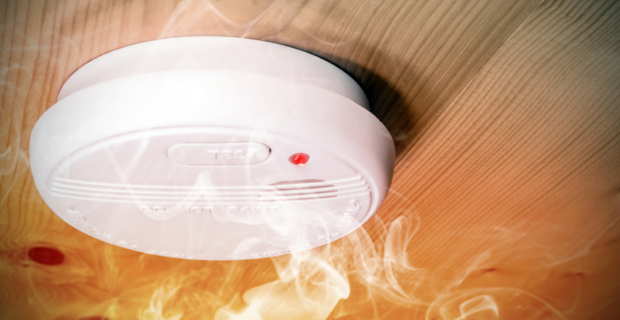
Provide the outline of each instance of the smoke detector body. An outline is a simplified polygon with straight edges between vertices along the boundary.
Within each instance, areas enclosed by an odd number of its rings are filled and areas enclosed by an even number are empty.
[[[30,158],[35,184],[44,200],[57,215],[78,230],[112,244],[147,253],[180,258],[211,260],[229,260],[271,257],[320,246],[346,235],[369,219],[384,200],[392,178],[394,162],[394,144],[386,128],[369,112],[366,97],[355,81],[335,66],[310,54],[284,46],[255,40],[219,37],[188,37],[151,41],[123,48],[94,59],[75,72],[63,86],[57,102],[37,122],[31,135]]]

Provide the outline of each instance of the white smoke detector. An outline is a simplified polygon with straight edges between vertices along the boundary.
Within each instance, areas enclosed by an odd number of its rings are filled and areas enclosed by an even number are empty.
[[[394,164],[394,145],[389,133],[379,120],[368,111],[368,102],[361,88],[344,72],[322,59],[289,47],[255,40],[219,37],[185,37],[145,42],[110,52],[84,65],[69,78],[61,89],[58,100],[37,122],[31,135],[30,156],[34,181],[43,199],[56,214],[78,230],[112,244],[147,253],[180,258],[211,260],[229,260],[271,257],[320,246],[346,235],[369,219],[383,202],[391,182]]]

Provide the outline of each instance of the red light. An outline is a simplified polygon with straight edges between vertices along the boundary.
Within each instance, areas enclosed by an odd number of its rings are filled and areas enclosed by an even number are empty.
[[[292,164],[302,166],[308,162],[310,157],[308,154],[302,153],[295,153],[297,154],[293,154],[289,159],[289,160]]]

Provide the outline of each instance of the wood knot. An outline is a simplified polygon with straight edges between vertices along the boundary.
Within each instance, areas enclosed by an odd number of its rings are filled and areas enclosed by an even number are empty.
[[[59,265],[63,263],[64,259],[64,254],[57,249],[48,247],[35,247],[28,250],[28,255],[30,259],[38,263],[46,265]]]

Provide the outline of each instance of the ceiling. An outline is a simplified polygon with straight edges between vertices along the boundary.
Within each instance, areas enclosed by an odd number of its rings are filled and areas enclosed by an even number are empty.
[[[616,1],[433,0],[301,1],[145,0],[41,1],[0,1],[0,318],[5,319],[409,319],[620,319],[620,54],[620,3]],[[71,73],[95,57],[124,46],[155,39],[197,35],[214,35],[253,38],[284,44],[316,54],[345,70],[360,83],[371,101],[372,111],[390,130],[397,147],[396,173],[387,199],[377,214],[360,230],[328,246],[299,255],[247,261],[191,261],[148,255],[103,243],[68,226],[45,205],[35,189],[29,169],[29,137],[35,121],[55,102],[61,86]]]

